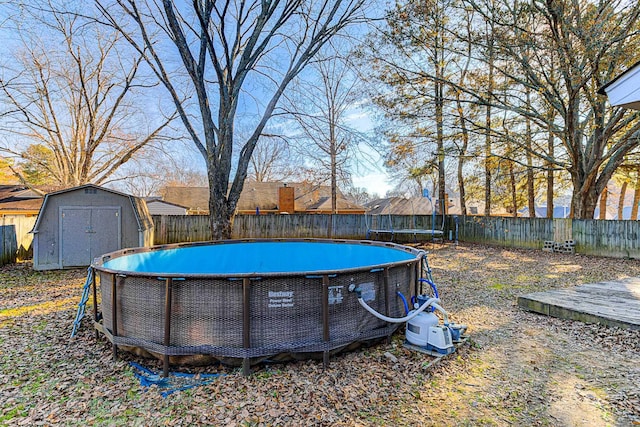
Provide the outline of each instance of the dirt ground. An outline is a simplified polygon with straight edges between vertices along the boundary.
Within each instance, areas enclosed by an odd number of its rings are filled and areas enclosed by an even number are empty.
[[[455,321],[469,325],[470,342],[433,366],[426,366],[434,359],[402,347],[403,334],[396,334],[391,342],[332,357],[328,370],[315,360],[260,367],[250,377],[243,377],[238,370],[220,367],[199,368],[196,372],[224,374],[211,383],[162,397],[156,387],[142,388],[128,362],[135,361],[158,371],[160,363],[125,354],[115,363],[111,358],[111,346],[103,339],[97,340],[87,317],[75,339],[69,337],[86,271],[33,272],[29,263],[3,267],[0,271],[0,425],[92,425],[349,426],[538,426],[640,426],[640,332],[556,319],[523,311],[515,305],[518,294],[640,275],[640,262],[470,245],[425,246],[443,304]]]

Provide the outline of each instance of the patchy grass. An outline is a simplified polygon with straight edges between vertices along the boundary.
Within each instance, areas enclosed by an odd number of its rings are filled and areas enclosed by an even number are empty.
[[[41,315],[46,315],[56,311],[66,310],[74,306],[77,302],[78,298],[74,297],[70,297],[68,298],[50,301],[46,301],[35,304],[27,305],[4,309],[0,309],[0,320],[11,318],[17,318],[26,315],[36,314]],[[46,320],[40,323],[46,324]]]
[[[161,365],[156,360],[147,360],[122,352],[119,361],[112,361],[110,344],[103,339],[97,340],[87,317],[77,338],[69,338],[86,271],[33,272],[27,263],[0,268],[0,425],[99,425],[352,426],[389,426],[630,425],[640,421],[640,333],[600,327],[545,317],[521,311],[515,304],[515,298],[522,293],[640,275],[640,262],[478,246],[428,246],[431,267],[444,305],[456,322],[469,324],[470,343],[432,367],[426,367],[432,359],[403,347],[401,333],[390,342],[333,357],[326,371],[318,361],[305,361],[259,368],[251,377],[243,377],[238,370],[219,367],[180,368],[192,372],[221,372],[227,374],[209,384],[162,398],[156,388],[142,389],[127,362],[132,359],[158,371]],[[388,352],[397,358],[397,364],[384,355]]]

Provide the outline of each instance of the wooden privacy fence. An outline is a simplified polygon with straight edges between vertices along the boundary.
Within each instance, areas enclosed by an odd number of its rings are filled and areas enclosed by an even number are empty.
[[[585,220],[467,216],[446,216],[443,222],[442,216],[436,216],[434,229],[443,229],[445,240],[456,239],[456,230],[458,241],[496,245],[519,248],[541,249],[545,241],[563,242],[569,240],[575,241],[577,253],[623,258],[640,258],[640,221]],[[325,238],[329,236],[341,239],[364,239],[372,218],[359,215],[292,214],[288,215],[236,215],[232,234],[232,238]],[[155,244],[203,241],[210,240],[208,216],[154,216],[155,230]],[[386,215],[378,218],[377,226],[398,230],[412,228],[432,229],[432,215]],[[411,242],[415,236],[396,234],[395,241]]]
[[[514,218],[508,217],[460,216],[458,220],[458,229],[459,241],[490,244],[510,247],[540,249],[545,240],[554,240],[554,220],[539,218]],[[455,230],[455,217],[451,216],[446,219],[447,228]]]
[[[640,258],[640,221],[632,220],[572,220],[572,237],[576,244],[576,252],[591,255],[596,255],[620,258]]]
[[[360,239],[364,238],[366,231],[364,215],[334,215],[308,214],[292,214],[290,215],[236,215],[231,237],[240,239],[245,238],[326,238],[330,233],[334,238],[349,239]],[[190,215],[186,216],[174,215],[152,216],[155,225],[154,236],[154,244],[161,244],[203,241],[210,240],[211,236],[208,216],[200,215]]]
[[[8,264],[16,261],[17,246],[16,233],[16,229],[14,225],[1,225],[0,230],[2,239],[0,242],[0,265]]]
[[[0,265],[16,262],[16,260],[22,260],[32,258],[32,246],[33,236],[30,232],[35,224],[36,217],[27,217],[20,215],[5,215],[0,218],[0,232],[1,236],[0,247]]]

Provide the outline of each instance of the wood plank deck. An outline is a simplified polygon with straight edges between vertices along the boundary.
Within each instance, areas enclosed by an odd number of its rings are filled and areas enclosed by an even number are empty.
[[[523,309],[559,318],[576,320],[588,323],[597,323],[609,326],[615,326],[627,329],[640,329],[640,278],[630,278],[625,280],[603,282],[528,294],[518,297],[517,304]]]

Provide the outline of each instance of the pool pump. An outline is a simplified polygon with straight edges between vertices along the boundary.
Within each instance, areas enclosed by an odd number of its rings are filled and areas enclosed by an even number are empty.
[[[410,344],[441,354],[449,354],[455,351],[451,330],[447,325],[439,325],[439,320],[433,311],[434,307],[430,307],[420,313],[406,322],[406,339]],[[426,295],[421,295],[417,297],[418,305],[418,309],[412,310],[409,314],[421,308],[426,304],[429,305],[433,304]]]
[[[349,288],[349,292],[355,292],[362,307],[378,318],[391,323],[401,323],[406,322],[406,337],[408,344],[430,352],[446,355],[455,351],[454,343],[462,340],[461,336],[466,330],[467,326],[449,323],[447,312],[439,305],[440,300],[426,295],[418,295],[415,299],[415,308],[407,313],[403,318],[392,318],[377,312],[363,300],[362,289],[352,284]],[[434,310],[440,311],[444,319],[444,325],[439,324],[439,319]]]

